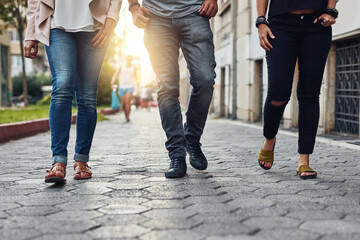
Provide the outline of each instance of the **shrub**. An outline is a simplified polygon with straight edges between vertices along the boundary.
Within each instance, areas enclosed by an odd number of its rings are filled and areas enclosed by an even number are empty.
[[[108,63],[104,61],[100,74],[98,89],[97,104],[98,106],[105,105],[110,105],[111,103],[111,90],[112,92],[111,86],[111,82],[113,75],[115,72],[114,68]]]
[[[45,85],[51,85],[51,77],[44,74],[38,75],[33,75],[35,74],[31,75],[28,75],[27,78],[28,91],[28,95],[33,98],[38,98],[42,97],[41,87]],[[22,94],[23,94],[23,90],[22,73],[12,78],[13,80],[13,96],[18,96]]]

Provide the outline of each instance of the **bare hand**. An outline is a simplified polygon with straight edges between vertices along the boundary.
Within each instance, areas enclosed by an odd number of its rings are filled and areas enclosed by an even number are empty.
[[[265,24],[260,24],[258,27],[258,32],[260,44],[261,47],[267,51],[270,51],[273,47],[268,40],[268,36],[270,36],[273,40],[275,37],[269,27]]]
[[[111,18],[107,18],[104,24],[104,27],[98,31],[98,32],[95,36],[90,42],[92,44],[94,48],[100,48],[105,45],[109,41],[113,31],[116,25],[116,21],[115,20]]]
[[[24,49],[24,55],[26,58],[30,58],[32,59],[36,57],[38,53],[38,43],[37,41],[29,40],[25,42]]]
[[[204,1],[199,10],[197,11],[201,14],[198,14],[201,16],[210,18],[215,17],[218,11],[218,9],[217,0],[204,0]]]
[[[138,28],[142,28],[142,29],[146,27],[149,21],[149,18],[147,17],[146,16],[150,14],[149,10],[145,7],[135,6],[131,8],[132,17],[134,25],[138,27]]]
[[[314,24],[318,22],[319,20],[324,27],[328,27],[336,23],[336,22],[335,18],[328,14],[322,14],[322,15],[314,20]]]

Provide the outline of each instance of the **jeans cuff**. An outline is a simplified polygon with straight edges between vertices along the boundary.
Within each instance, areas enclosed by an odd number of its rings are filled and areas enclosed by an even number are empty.
[[[67,166],[67,157],[65,156],[60,155],[56,155],[52,157],[52,164],[58,163],[65,164],[63,165]]]
[[[89,157],[88,155],[78,154],[80,153],[75,153],[74,156],[74,160],[80,162],[87,162],[89,161]]]

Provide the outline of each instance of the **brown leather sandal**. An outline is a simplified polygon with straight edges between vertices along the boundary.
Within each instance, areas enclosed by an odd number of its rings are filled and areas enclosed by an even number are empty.
[[[47,172],[48,173],[45,177],[45,182],[48,183],[62,183],[66,182],[65,175],[66,177],[66,167],[64,164],[60,163],[54,163],[49,171],[48,169]]]
[[[74,168],[75,173],[74,174],[74,179],[77,180],[88,179],[92,177],[92,172],[90,171],[91,167],[85,162],[81,162],[75,161]]]

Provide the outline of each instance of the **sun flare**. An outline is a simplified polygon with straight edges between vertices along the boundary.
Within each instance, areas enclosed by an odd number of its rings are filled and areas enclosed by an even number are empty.
[[[124,61],[126,55],[131,55],[138,59],[139,59],[139,64],[141,71],[141,85],[144,86],[151,82],[155,81],[155,76],[153,71],[151,65],[147,51],[144,45],[143,36],[144,38],[144,30],[136,27],[133,23],[131,14],[128,10],[128,3],[124,0],[120,15],[119,22],[115,30],[114,37],[121,39],[121,46],[117,47],[116,52],[122,52],[121,56],[116,56],[117,65],[121,65]]]

